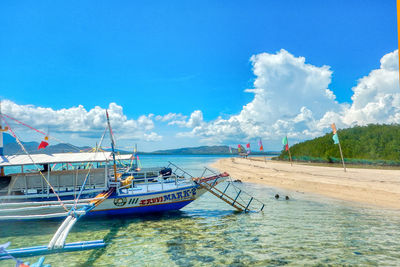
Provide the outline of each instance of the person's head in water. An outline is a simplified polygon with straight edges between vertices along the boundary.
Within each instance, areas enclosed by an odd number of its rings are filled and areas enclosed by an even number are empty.
[[[275,199],[279,199],[279,194],[276,194],[275,197]]]

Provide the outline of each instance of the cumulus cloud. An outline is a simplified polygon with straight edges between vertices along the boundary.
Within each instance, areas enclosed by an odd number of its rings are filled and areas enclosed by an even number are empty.
[[[87,110],[81,105],[74,107],[55,110],[51,108],[38,107],[33,105],[20,105],[5,99],[2,103],[2,112],[38,129],[46,130],[49,128],[51,132],[62,133],[70,133],[72,137],[99,138],[106,126],[106,122],[105,109],[97,106],[92,109]],[[163,137],[152,131],[154,129],[153,114],[139,116],[138,120],[130,119],[123,113],[123,108],[115,103],[110,103],[108,109],[110,120],[113,130],[119,140],[135,140],[158,141]]]
[[[202,111],[199,110],[195,110],[190,116],[190,117],[186,122],[184,117],[172,121],[167,124],[172,125],[177,125],[180,127],[182,127],[193,128],[204,124],[203,119],[203,115]]]
[[[373,70],[366,76],[359,79],[357,84],[353,89],[352,103],[337,103],[335,93],[328,88],[332,78],[332,71],[329,66],[316,66],[311,64],[303,57],[297,57],[283,49],[275,53],[263,53],[250,57],[255,77],[253,87],[244,91],[253,95],[253,99],[243,107],[239,113],[226,118],[219,117],[211,121],[204,121],[202,110],[195,110],[188,116],[177,113],[169,113],[165,115],[143,115],[135,119],[130,119],[123,113],[123,108],[115,103],[110,103],[108,109],[112,125],[117,137],[121,140],[161,141],[163,137],[156,133],[154,121],[180,127],[182,131],[177,133],[177,137],[195,137],[207,143],[232,143],[240,141],[249,141],[259,138],[267,140],[277,140],[286,135],[298,141],[319,136],[330,130],[329,125],[334,122],[341,128],[372,123],[400,123],[400,100],[398,50],[383,56],[380,61],[380,68]],[[37,128],[46,129],[50,127],[51,131],[68,133],[73,137],[99,138],[105,126],[105,109],[97,106],[89,110],[80,106],[57,110],[29,105],[20,105],[8,100],[2,102],[2,109],[6,113]]]
[[[158,115],[154,118],[158,121],[166,122],[168,121],[183,120],[184,120],[188,117],[186,116],[185,116],[180,113],[168,113],[168,114],[161,116],[163,115]]]
[[[342,122],[346,125],[355,125],[353,124],[364,125],[370,123],[400,123],[400,99],[398,50],[387,54],[380,60],[381,65],[379,69],[371,71],[368,76],[361,78],[356,86],[352,89],[354,93],[351,99],[353,102],[351,107],[344,109]]]
[[[296,57],[283,49],[275,54],[263,53],[251,57],[255,77],[254,88],[244,90],[255,95],[253,100],[244,106],[239,114],[233,115],[226,119],[218,118],[209,122],[204,122],[201,111],[193,112],[189,120],[180,120],[172,123],[184,127],[192,128],[190,132],[182,132],[177,136],[197,136],[210,143],[220,143],[229,140],[248,140],[260,137],[264,139],[275,139],[279,136],[287,135],[298,140],[316,137],[328,131],[331,123],[336,122],[339,127],[348,127],[356,124],[363,125],[370,123],[400,123],[400,97],[398,67],[398,54],[397,50],[382,57],[380,69],[372,70],[369,75],[360,79],[353,89],[354,93],[351,104],[337,102],[335,94],[328,87],[331,81],[332,73],[329,66],[315,66],[305,62],[305,57]]]

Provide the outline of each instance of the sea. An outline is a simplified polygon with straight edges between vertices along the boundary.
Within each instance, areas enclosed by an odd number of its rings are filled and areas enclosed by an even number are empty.
[[[318,195],[294,191],[289,191],[257,184],[243,183],[237,185],[263,202],[265,206],[262,212],[237,213],[232,207],[209,193],[179,211],[135,217],[95,218],[84,218],[76,224],[68,237],[67,242],[104,239],[108,246],[102,249],[50,255],[46,256],[45,263],[55,266],[240,266],[400,266],[400,210],[392,210],[367,206],[328,198]],[[59,226],[61,221],[32,221],[26,222],[0,223],[0,243],[11,241],[11,248],[46,245]],[[194,175],[201,175],[204,168],[220,158],[213,156],[160,156],[146,155],[139,158],[143,167],[160,166],[167,166],[170,161]],[[16,266],[12,260],[0,261],[0,266]],[[35,262],[40,257],[24,258],[25,261]],[[274,198],[276,194],[280,195],[279,199]]]

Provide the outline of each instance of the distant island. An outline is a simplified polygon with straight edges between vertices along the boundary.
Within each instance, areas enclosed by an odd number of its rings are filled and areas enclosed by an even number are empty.
[[[352,164],[385,165],[396,166],[400,166],[400,125],[387,125],[372,124],[365,126],[357,126],[337,131],[343,152],[343,156],[346,162]],[[338,145],[334,144],[332,137],[332,133],[328,133],[323,136],[293,145],[290,149],[293,160],[298,161],[312,162],[331,163],[340,163],[341,160]],[[288,151],[283,150],[277,159],[284,160],[289,160]]]
[[[231,154],[230,151],[229,146],[201,146],[199,147],[190,147],[174,149],[164,150],[158,150],[150,153],[153,154],[158,154],[163,155],[167,154],[180,155],[224,155],[233,154],[237,155],[239,150],[235,148],[231,148],[232,152]],[[273,151],[267,151],[263,152],[257,151],[251,151],[250,155],[279,155],[279,152]]]
[[[229,146],[202,146],[198,147],[190,147],[173,149],[163,150],[159,150],[152,152],[139,152],[136,154],[143,155],[147,154],[156,155],[231,155],[230,151]],[[79,147],[66,143],[61,143],[53,145],[50,145],[44,149],[38,150],[39,142],[22,142],[27,151],[32,154],[43,153],[61,153],[76,152],[80,150],[86,151],[92,148],[88,146],[83,146]],[[25,154],[24,153],[14,138],[8,134],[3,134],[4,151],[4,155]],[[250,153],[253,155],[279,155],[279,152],[273,151],[260,152],[258,151],[252,152]],[[129,154],[133,151],[118,150],[117,148],[117,152],[124,154]],[[239,151],[235,148],[231,148],[233,155],[237,155]],[[110,149],[103,149],[107,151],[110,151]]]

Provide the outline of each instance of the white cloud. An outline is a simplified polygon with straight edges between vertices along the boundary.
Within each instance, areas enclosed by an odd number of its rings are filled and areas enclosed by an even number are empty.
[[[187,116],[182,116],[179,118],[168,123],[168,125],[177,125],[180,127],[182,127],[193,128],[204,124],[203,119],[203,115],[202,111],[198,110],[195,110],[190,116],[190,117],[187,122],[185,120]]]
[[[45,131],[49,128],[51,132],[62,133],[69,133],[71,138],[83,137],[96,139],[100,137],[106,126],[106,122],[105,109],[97,106],[92,109],[87,110],[81,105],[74,107],[56,110],[49,108],[38,107],[31,105],[20,105],[8,100],[2,100],[2,111],[6,114],[34,127]],[[115,103],[110,103],[108,109],[111,124],[118,140],[135,140],[160,141],[162,137],[152,131],[154,129],[153,114],[139,116],[138,120],[130,119],[123,113],[123,108]]]
[[[253,89],[248,89],[244,91],[255,94],[253,100],[244,106],[239,114],[233,115],[227,119],[218,118],[209,122],[204,122],[201,111],[194,111],[189,120],[180,120],[171,123],[184,127],[193,128],[190,132],[179,133],[178,136],[197,136],[210,143],[221,143],[230,140],[248,140],[260,137],[264,139],[277,139],[286,134],[298,140],[316,137],[328,131],[331,123],[336,122],[339,127],[348,127],[356,124],[363,125],[370,123],[400,123],[400,97],[398,67],[398,54],[397,50],[382,57],[380,69],[371,71],[369,75],[360,79],[356,87],[352,89],[354,93],[351,104],[344,103],[340,104],[335,100],[336,96],[328,87],[331,81],[332,72],[328,66],[317,67],[306,63],[304,57],[296,57],[283,49],[275,54],[264,53],[252,56],[253,71],[256,77]]]
[[[154,120],[187,129],[187,131],[177,133],[177,137],[193,137],[210,144],[248,141],[260,138],[267,140],[279,140],[284,134],[298,141],[319,136],[330,130],[329,125],[334,122],[341,128],[372,123],[400,123],[400,100],[398,52],[396,51],[384,55],[380,61],[381,65],[379,69],[373,70],[366,76],[359,79],[353,90],[352,103],[337,103],[335,94],[328,88],[333,74],[329,66],[316,66],[306,63],[305,57],[296,57],[283,49],[274,54],[263,53],[250,57],[255,77],[253,88],[244,90],[254,95],[253,99],[243,107],[239,113],[226,118],[219,117],[214,120],[205,122],[201,110],[195,110],[188,116],[177,113],[169,113],[165,115],[143,115],[135,119],[128,119],[121,106],[111,102],[108,108],[112,126],[118,140],[160,141],[164,138],[155,131]],[[44,131],[49,127],[52,132],[67,133],[77,140],[99,138],[105,127],[105,109],[97,106],[89,110],[80,106],[57,110],[29,105],[19,105],[11,101],[6,100],[1,103],[5,113]]]
[[[160,141],[162,140],[162,136],[161,136],[154,132],[152,132],[148,134],[145,133],[144,136],[144,140],[147,141]]]
[[[165,121],[180,120],[184,120],[188,117],[186,116],[185,116],[180,113],[169,113],[165,115],[164,116],[158,115],[154,118],[158,121],[167,122]]]
[[[356,124],[363,125],[370,123],[400,123],[400,95],[399,78],[398,51],[396,51],[389,53],[382,57],[380,68],[370,72],[369,75],[364,77],[359,80],[357,85],[352,89],[354,93],[352,97],[353,102],[351,107],[345,108],[342,114],[342,123],[348,126]]]

